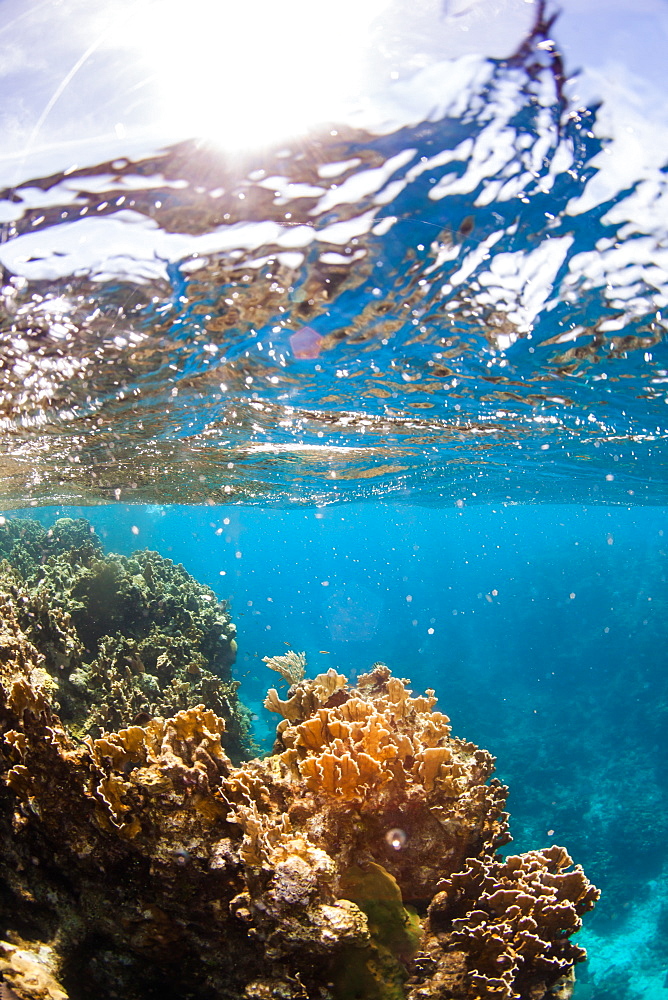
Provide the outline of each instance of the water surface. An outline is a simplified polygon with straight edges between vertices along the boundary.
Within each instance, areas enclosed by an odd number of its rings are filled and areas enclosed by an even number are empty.
[[[7,161],[5,174],[16,179],[0,193],[3,226],[2,367],[3,470],[8,504],[121,500],[144,502],[318,502],[409,495],[447,504],[455,500],[665,502],[666,482],[660,459],[666,432],[666,227],[664,163],[654,154],[631,180],[626,169],[633,125],[612,133],[603,107],[581,105],[544,17],[510,58],[491,59],[469,54],[430,66],[412,86],[435,100],[428,117],[396,128],[325,127],[274,146],[232,155],[193,138],[120,156],[118,140],[73,151],[67,148]]]

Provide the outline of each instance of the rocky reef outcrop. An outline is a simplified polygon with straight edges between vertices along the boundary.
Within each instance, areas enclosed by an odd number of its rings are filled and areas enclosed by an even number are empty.
[[[473,744],[454,737],[432,691],[417,697],[381,663],[352,684],[335,671],[295,682],[285,700],[270,690],[266,705],[280,715],[273,754],[233,764],[225,748],[228,722],[207,700],[168,713],[157,698],[135,722],[111,729],[97,715],[89,727],[67,724],[56,706],[80,703],[64,699],[20,595],[4,583],[0,603],[0,978],[20,1000],[87,1000],[91,998],[225,1000],[447,1000],[528,1000],[571,995],[574,967],[585,955],[570,939],[599,894],[560,846],[504,858],[498,850],[509,841],[506,788],[493,778],[493,757]],[[104,636],[84,638],[76,631],[77,643],[69,661],[67,670],[89,670],[85,656],[101,659]],[[95,577],[99,553],[77,554],[68,580],[71,595],[78,579]],[[49,605],[60,629],[74,641],[66,611],[56,603]],[[148,660],[147,630],[129,654]]]
[[[198,583],[184,568],[150,550],[138,551],[130,557],[104,553],[98,537],[86,519],[60,518],[48,530],[33,520],[13,519],[0,526],[0,592],[5,594],[25,635],[41,656],[52,705],[70,733],[78,737],[116,730],[137,721],[168,715],[204,703],[225,721],[224,747],[234,761],[249,756],[249,715],[239,703],[231,671],[236,653],[236,628],[224,603],[208,588]]]

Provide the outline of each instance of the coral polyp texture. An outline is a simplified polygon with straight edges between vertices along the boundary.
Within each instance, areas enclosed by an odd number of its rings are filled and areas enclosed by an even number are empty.
[[[152,551],[136,551],[131,558],[103,552],[100,540],[86,519],[60,518],[47,530],[35,521],[18,519],[0,525],[0,593],[5,593],[27,638],[37,648],[49,677],[52,704],[71,733],[82,737],[118,729],[139,719],[169,715],[204,702],[226,721],[225,750],[236,760],[248,755],[249,714],[240,706],[231,672],[236,653],[236,628],[225,605],[180,566]]]
[[[569,997],[574,967],[585,955],[569,938],[599,895],[560,846],[504,858],[497,852],[509,839],[505,788],[492,777],[494,758],[474,745],[452,736],[448,718],[437,710],[433,691],[417,697],[381,663],[351,685],[335,670],[294,684],[284,699],[270,690],[266,704],[280,715],[273,754],[234,765],[224,749],[228,723],[203,697],[201,703],[117,728],[75,733],[58,715],[59,687],[14,594],[0,597],[0,979],[21,1000],[193,998],[312,1000],[401,1000]]]

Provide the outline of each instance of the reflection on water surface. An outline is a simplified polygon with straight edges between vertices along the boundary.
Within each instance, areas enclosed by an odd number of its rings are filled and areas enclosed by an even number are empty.
[[[573,105],[546,23],[539,26],[512,59],[452,59],[430,118],[386,132],[334,127],[252,154],[224,155],[208,144],[186,141],[146,154],[93,159],[40,176],[30,172],[3,192],[2,393],[5,474],[12,503],[74,499],[314,501],[409,493],[437,500],[568,498],[601,501],[661,501],[666,486],[655,460],[665,434],[666,355],[665,175],[660,167],[621,188],[613,165],[626,151],[601,133],[598,108]]]

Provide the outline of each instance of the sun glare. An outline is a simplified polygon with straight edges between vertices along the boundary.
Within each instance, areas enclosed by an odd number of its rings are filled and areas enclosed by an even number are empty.
[[[318,3],[313,0],[256,0],[252,3],[222,0],[151,0],[139,3],[132,13],[132,40],[159,105],[157,126],[169,132],[206,138],[226,148],[238,149],[273,143],[317,125],[341,120],[348,116],[365,87],[368,63],[369,28],[386,4],[386,0],[338,0],[336,5]]]

